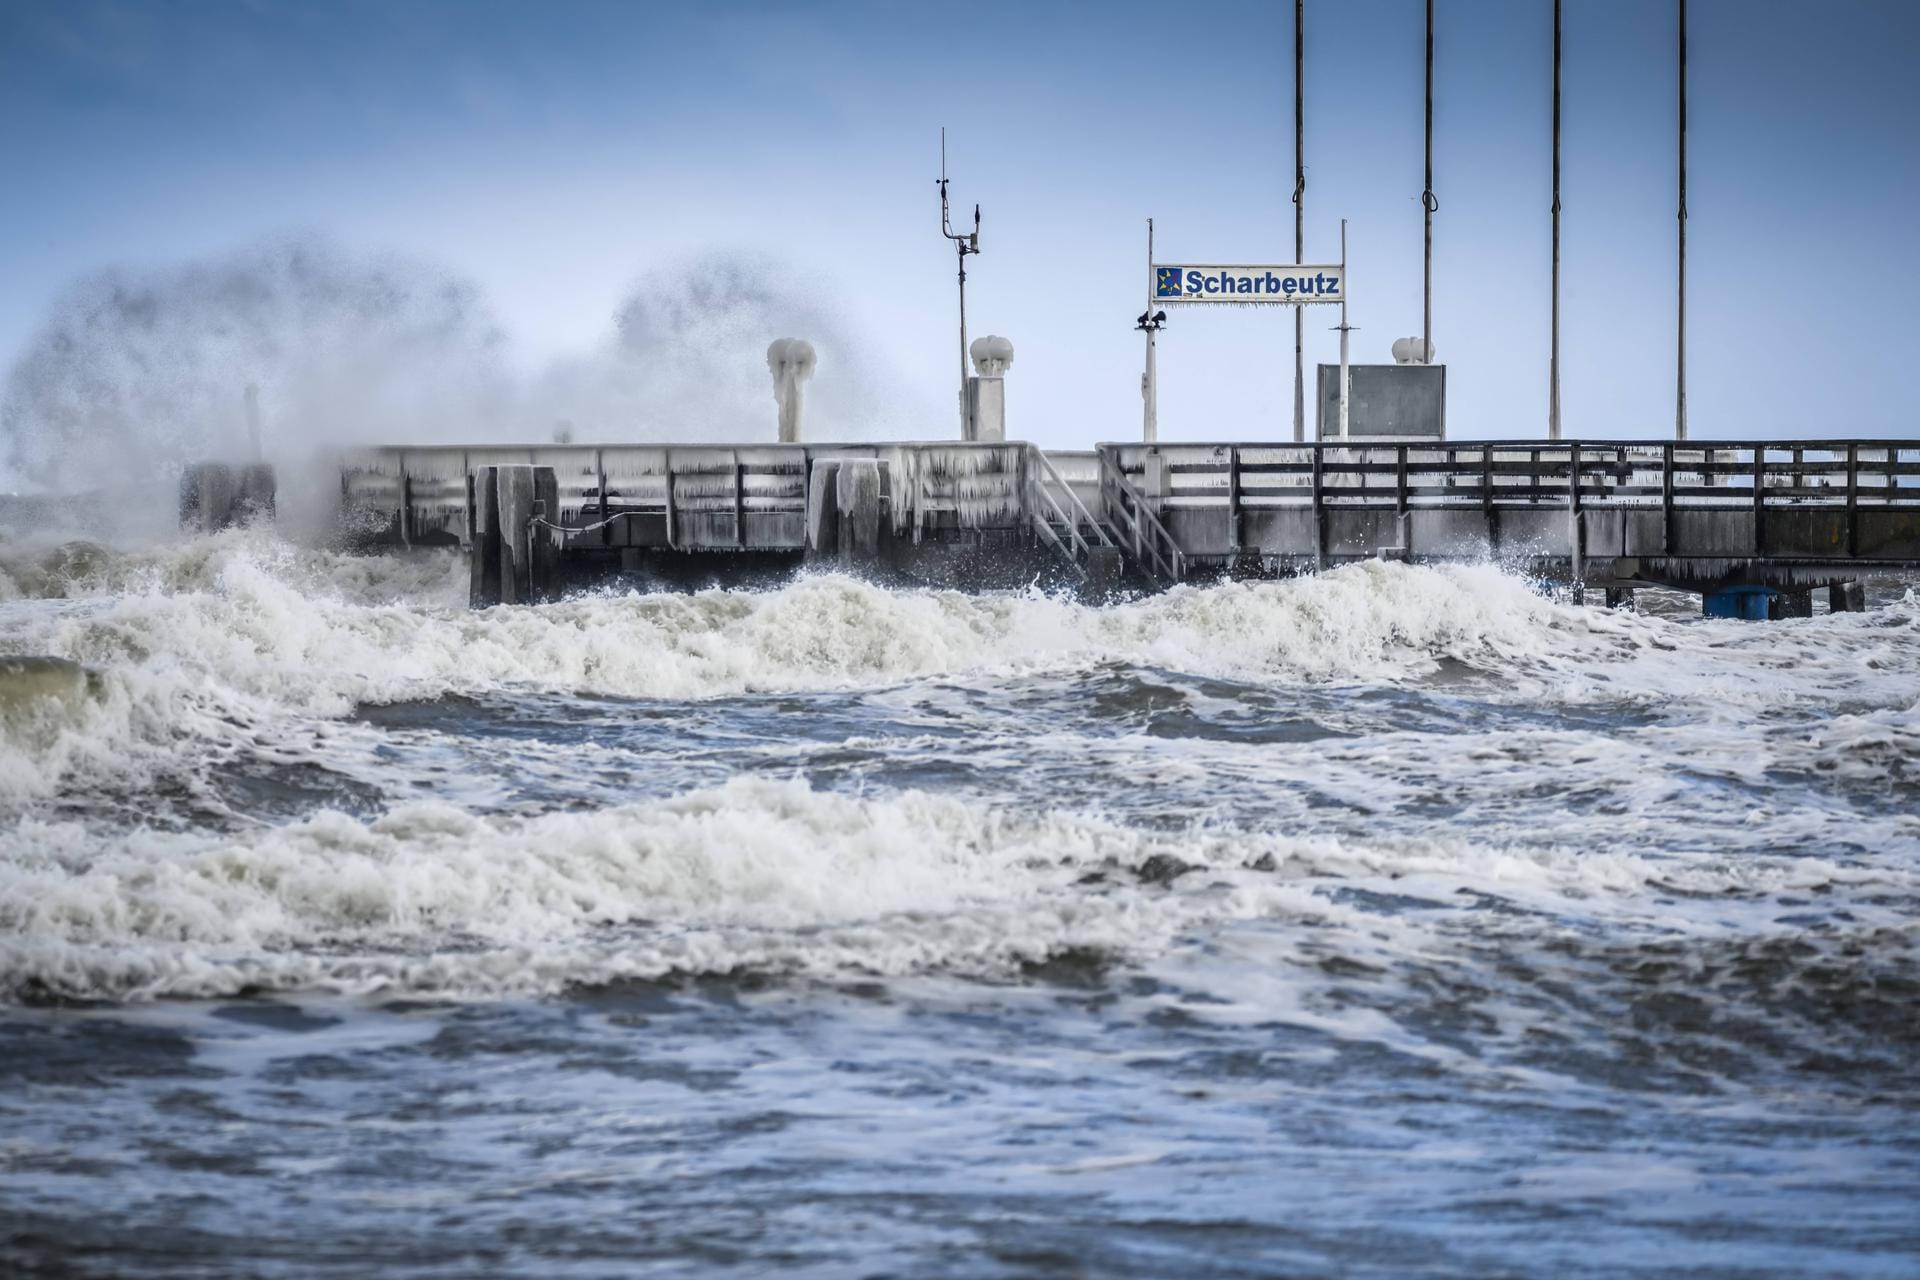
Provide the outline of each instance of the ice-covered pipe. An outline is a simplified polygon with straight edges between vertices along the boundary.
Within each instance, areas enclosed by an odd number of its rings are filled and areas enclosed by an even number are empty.
[[[796,338],[782,338],[772,341],[767,352],[767,362],[773,381],[774,395],[779,408],[779,440],[783,443],[797,443],[802,441],[802,385],[811,378],[817,363],[816,351],[810,342]]]

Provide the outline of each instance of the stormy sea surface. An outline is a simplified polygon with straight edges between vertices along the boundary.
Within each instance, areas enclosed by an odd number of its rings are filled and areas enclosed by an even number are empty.
[[[1351,566],[1310,580],[1191,588],[1096,608],[1049,596],[892,591],[829,574],[758,592],[609,593],[536,608],[467,611],[464,564],[450,555],[358,560],[239,531],[145,550],[0,550],[0,653],[70,657],[99,674],[83,697],[0,701],[0,1273],[17,1276],[1914,1276],[1920,1262],[1920,597],[1879,582],[1864,613],[1763,624],[1701,621],[1694,602],[1643,598],[1639,612],[1570,607],[1500,567]]]

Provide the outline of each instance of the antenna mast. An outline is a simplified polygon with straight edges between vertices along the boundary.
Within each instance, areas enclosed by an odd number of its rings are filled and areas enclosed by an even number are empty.
[[[967,343],[965,290],[966,278],[965,260],[968,254],[979,254],[980,210],[977,203],[974,209],[974,225],[971,233],[956,233],[950,226],[948,180],[946,173],[946,143],[944,126],[941,131],[941,176],[938,182],[941,206],[943,236],[955,245],[958,268],[959,320],[959,386],[958,397],[962,439],[967,438]]]

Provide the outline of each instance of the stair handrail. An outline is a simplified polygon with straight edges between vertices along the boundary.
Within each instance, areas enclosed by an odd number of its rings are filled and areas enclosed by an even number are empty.
[[[1103,547],[1113,547],[1114,543],[1099,521],[1095,519],[1074,490],[1039,446],[1029,445],[1030,453],[1038,462],[1043,475],[1038,482],[1040,490],[1062,524],[1077,532],[1081,522],[1091,532],[1095,541]],[[1078,516],[1077,520],[1070,518],[1070,514],[1054,497],[1051,487],[1056,485],[1065,496],[1072,516]],[[1085,540],[1077,537],[1076,542],[1084,548]]]
[[[1148,560],[1147,568],[1154,576],[1170,582],[1179,582],[1184,578],[1185,556],[1167,528],[1148,504],[1144,495],[1132,485],[1109,450],[1104,447],[1099,451],[1103,504],[1108,511],[1116,511],[1124,518],[1131,533],[1135,558]],[[1109,488],[1118,501],[1103,501]]]

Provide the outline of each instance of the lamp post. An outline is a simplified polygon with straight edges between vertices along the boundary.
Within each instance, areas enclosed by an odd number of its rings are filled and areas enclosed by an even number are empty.
[[[1157,333],[1167,320],[1167,314],[1164,310],[1154,311],[1150,309],[1138,316],[1135,328],[1146,333],[1145,368],[1142,384],[1143,406],[1143,442],[1150,444],[1157,443],[1157,404],[1156,341]]]

